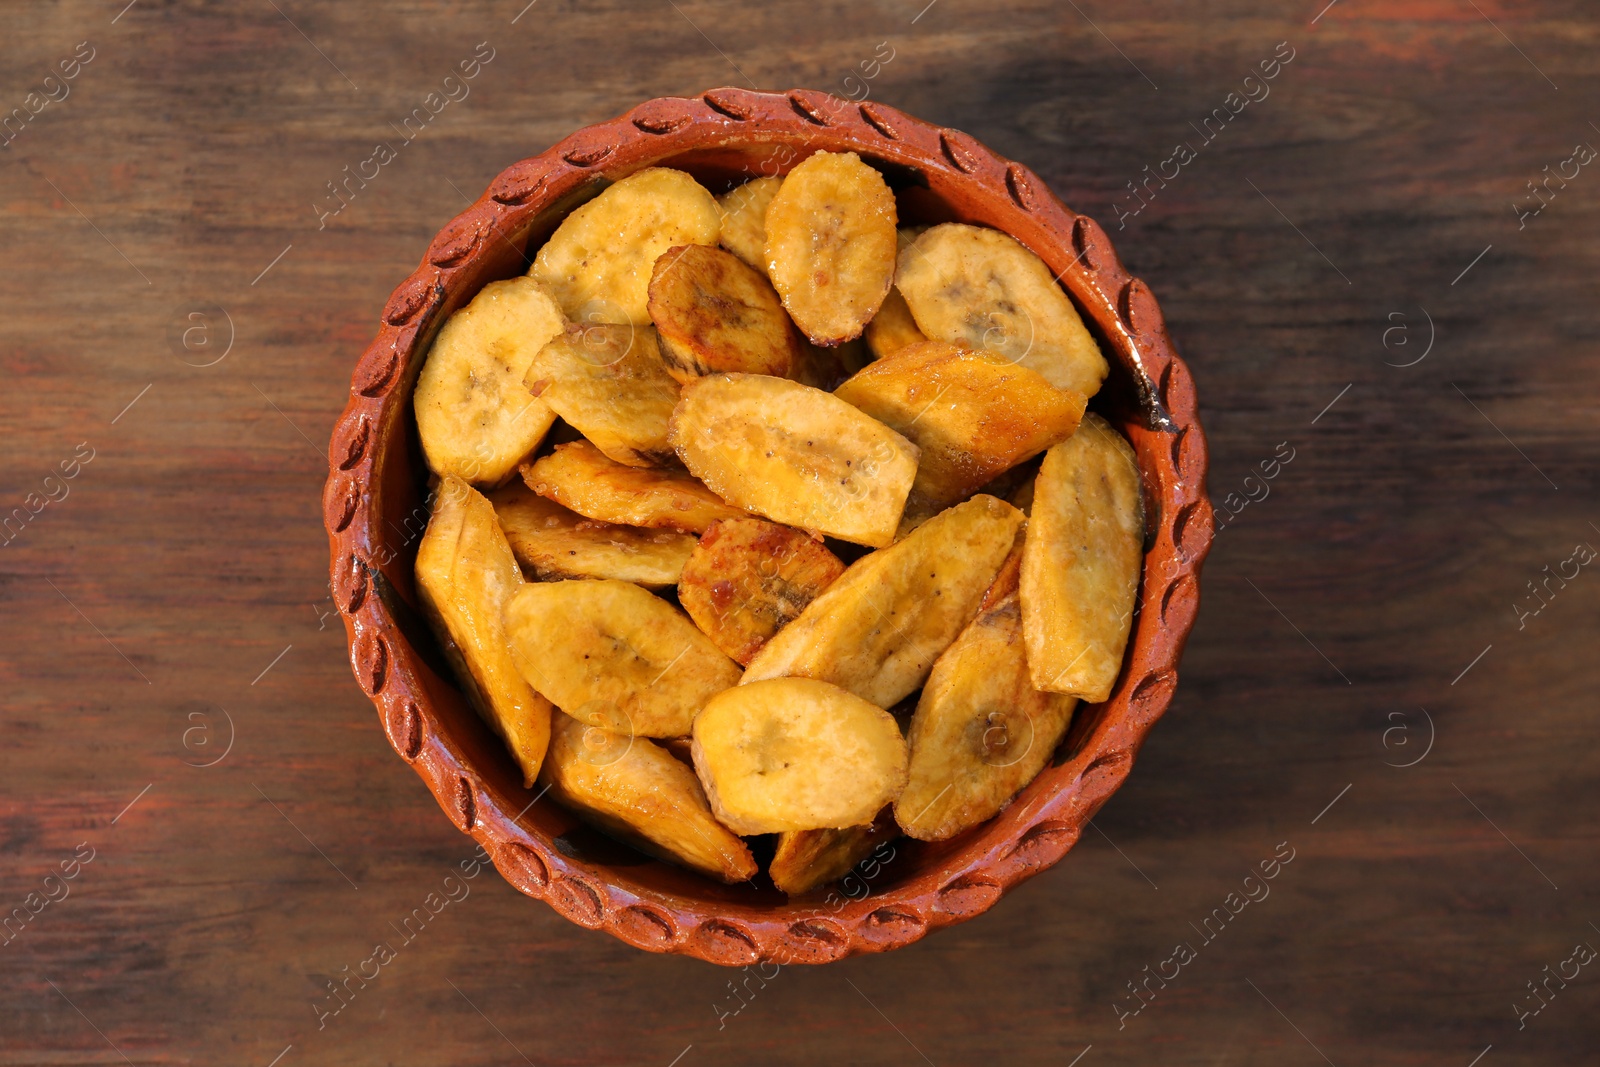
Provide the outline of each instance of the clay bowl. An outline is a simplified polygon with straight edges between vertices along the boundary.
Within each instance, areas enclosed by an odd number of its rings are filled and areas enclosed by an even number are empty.
[[[1205,493],[1207,454],[1190,373],[1175,353],[1151,290],[1125,272],[1102,227],[1066,208],[1027,167],[1001,159],[966,133],[942,129],[877,103],[854,104],[810,90],[771,94],[724,88],[697,97],[652,99],[612,121],[585,128],[499,174],[482,197],[435,236],[419,268],[393,292],[377,335],[355,368],[348,406],[334,427],[324,503],[334,595],[345,622],[354,674],[376,706],[391,745],[421,776],[451,821],[481,844],[508,882],[581,926],[605,931],[644,950],[687,954],[719,964],[818,962],[897,948],[990,909],[1010,887],[1058,862],[1125,777],[1144,738],[1173,696],[1180,654],[1197,611],[1199,569],[1212,540],[1212,512]],[[883,849],[876,865],[829,889],[790,900],[767,884],[725,887],[612,842],[522,786],[508,755],[465,702],[418,610],[411,574],[417,542],[426,521],[426,478],[410,402],[420,365],[439,326],[488,282],[524,273],[530,255],[568,212],[611,182],[648,165],[686,169],[717,193],[752,175],[781,174],[818,149],[856,152],[882,170],[900,197],[904,223],[962,220],[990,225],[1017,237],[1055,270],[1112,363],[1112,376],[1092,404],[1134,443],[1146,485],[1147,542],[1139,610],[1121,678],[1107,703],[1083,707],[1051,764],[1002,814],[956,839],[935,846],[902,839]]]

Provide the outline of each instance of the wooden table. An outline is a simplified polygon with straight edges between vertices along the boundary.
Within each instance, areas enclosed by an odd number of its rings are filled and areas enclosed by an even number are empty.
[[[2,108],[23,107],[0,154],[3,485],[4,714],[0,721],[0,906],[24,909],[0,951],[0,1063],[812,1064],[1579,1064],[1600,1055],[1600,967],[1577,964],[1574,944],[1600,945],[1600,758],[1595,754],[1600,580],[1574,546],[1597,545],[1596,174],[1573,146],[1599,142],[1594,7],[1576,0],[1350,0],[1174,2],[601,3],[511,0],[336,5],[71,2],[7,13]],[[1216,500],[1238,508],[1213,551],[1177,697],[1129,779],[1077,850],[982,917],[893,954],[782,974],[734,1001],[723,969],[645,954],[574,926],[484,871],[321,1030],[313,1005],[472,851],[389,745],[351,674],[329,595],[319,506],[328,429],[385,298],[435,233],[506,164],[649,96],[692,93],[721,83],[861,92],[977,137],[1033,167],[1074,207],[1095,215],[1157,294],[1201,389]],[[493,58],[334,216],[329,192],[474,52]],[[1266,884],[1244,879],[1273,855],[1293,855]],[[1244,80],[1277,55],[1275,78]]]

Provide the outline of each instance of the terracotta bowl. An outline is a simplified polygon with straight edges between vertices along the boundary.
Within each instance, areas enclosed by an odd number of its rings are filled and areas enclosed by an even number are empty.
[[[1144,283],[1127,275],[1101,226],[1065,207],[1027,167],[1000,158],[967,134],[929,124],[877,103],[854,104],[810,90],[771,94],[724,88],[693,98],[652,99],[612,121],[585,128],[499,174],[482,197],[435,236],[419,268],[392,293],[375,339],[355,367],[348,405],[333,430],[323,514],[330,537],[332,589],[346,625],[354,674],[376,706],[392,747],[418,772],[453,823],[483,846],[508,882],[581,926],[605,931],[644,950],[687,954],[722,965],[823,961],[898,948],[993,907],[1008,888],[1056,863],[1077,841],[1084,825],[1125,779],[1142,741],[1173,698],[1178,660],[1197,611],[1199,569],[1212,540],[1212,512],[1205,494],[1207,454],[1190,373],[1174,351],[1155,299]],[[765,882],[727,887],[617,845],[523,786],[507,754],[465,702],[418,610],[411,569],[426,519],[426,478],[410,401],[421,363],[439,326],[489,282],[525,272],[529,256],[569,211],[624,175],[653,164],[684,168],[717,193],[750,176],[784,173],[813,150],[855,151],[882,171],[899,196],[904,223],[971,220],[1017,237],[1055,270],[1112,362],[1112,376],[1092,404],[1134,443],[1146,485],[1147,541],[1139,610],[1119,684],[1107,703],[1082,707],[1052,763],[1004,812],[954,840],[933,845],[901,839],[882,849],[878,862],[831,888],[789,900]]]

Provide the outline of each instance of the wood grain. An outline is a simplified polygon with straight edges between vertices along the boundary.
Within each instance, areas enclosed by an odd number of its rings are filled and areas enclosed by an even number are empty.
[[[83,842],[95,855],[0,950],[0,1062],[324,1063],[929,1063],[1470,1064],[1592,1062],[1600,978],[1588,967],[1519,1030],[1512,1004],[1597,930],[1596,579],[1585,569],[1519,630],[1512,604],[1596,530],[1596,181],[1587,168],[1520,229],[1512,204],[1593,130],[1595,14],[1576,2],[1422,0],[1268,4],[823,3],[802,5],[504,2],[229,6],[143,1],[22,8],[7,16],[3,114],[87,38],[96,56],[0,153],[4,229],[0,515],[22,506],[84,441],[95,455],[1,550],[0,908],[21,907]],[[1174,706],[1081,846],[984,916],[890,955],[783,973],[732,1001],[726,970],[647,955],[575,926],[483,871],[408,942],[394,929],[472,850],[389,746],[349,667],[329,596],[319,505],[328,430],[387,295],[438,231],[506,164],[646,98],[729,84],[833,90],[885,41],[896,51],[869,84],[872,97],[981,138],[1105,224],[1130,270],[1150,282],[1199,385],[1218,502],[1286,441],[1296,456],[1218,537]],[[1117,204],[1282,42],[1296,50],[1264,99],[1249,106],[1119,231]],[[322,229],[313,206],[484,40],[496,57]],[[1193,929],[1286,840],[1296,858],[1211,942]],[[396,957],[320,1030],[314,1005],[384,940]],[[1115,1006],[1183,940],[1197,956],[1120,1030]],[[174,340],[205,304],[225,311],[201,324],[234,346],[213,366]]]

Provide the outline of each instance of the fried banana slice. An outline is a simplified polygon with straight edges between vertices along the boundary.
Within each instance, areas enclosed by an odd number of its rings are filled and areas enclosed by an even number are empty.
[[[586,440],[559,444],[552,453],[521,469],[524,482],[535,492],[593,520],[649,528],[663,528],[699,533],[719,519],[746,517],[746,512],[728,504],[694,477],[677,470],[637,468],[613,462]]]
[[[832,153],[818,151],[794,168],[786,177],[767,209],[765,257],[767,272],[794,322],[813,343],[829,347],[857,337],[881,305],[894,278],[897,247],[895,198],[880,174],[852,152]]]
[[[871,825],[846,828],[791,831],[780,833],[774,856],[768,866],[768,873],[777,888],[792,897],[841,879],[880,847],[898,836],[898,829],[887,809]]]
[[[725,501],[777,521],[860,544],[882,546],[891,542],[916,470],[918,450],[904,437],[827,392],[776,377],[715,373],[685,386],[672,420],[671,440],[689,470]]]
[[[786,376],[801,355],[799,336],[767,278],[729,252],[706,246],[688,245],[671,248],[656,261],[649,287],[648,311],[660,335],[661,356],[668,373],[683,383],[713,372],[741,372]]]
[[[881,307],[865,328],[864,336],[866,344],[874,359],[882,359],[910,345],[927,340],[912,315],[904,297],[897,288],[891,288]]]
[[[929,341],[908,346],[874,362],[839,387],[834,394],[906,436],[922,450],[912,494],[942,506],[962,499],[1014,465],[1071,436],[1083,414],[1086,400],[1083,394],[1057,388],[1038,373],[995,354]]]
[[[775,633],[800,614],[810,602],[844,572],[844,564],[821,543],[799,530],[753,518],[718,521],[705,531],[684,566],[678,584],[678,600],[687,613],[723,652],[745,665]]]
[[[692,769],[647,739],[596,729],[559,712],[555,713],[549,753],[540,779],[555,800],[598,828],[648,853],[731,884],[749,880],[758,868],[746,844],[713,818],[707,799]]]
[[[651,326],[571,323],[536,354],[525,375],[523,383],[553,411],[597,446],[608,458],[632,466],[652,466],[674,457],[667,440],[668,423],[680,389],[662,364],[655,331]]]
[[[686,173],[660,166],[639,171],[614,184],[568,215],[537,254],[529,273],[548,287],[568,317],[579,322],[648,325],[647,289],[655,261],[673,245],[716,245],[721,215],[714,197]]]
[[[1028,670],[1018,595],[1021,549],[1014,550],[986,594],[983,609],[935,664],[917,706],[909,732],[910,756],[908,784],[895,804],[895,819],[910,837],[931,841],[947,839],[994,816],[1043,769],[1066,732],[1077,701],[1072,696],[1035,690]]]
[[[865,825],[898,794],[905,781],[907,749],[899,728],[887,711],[828,683],[802,678],[781,678],[730,690],[711,698],[694,720],[692,760],[718,820],[740,835]]]
[[[534,493],[524,483],[512,482],[488,497],[518,563],[542,579],[595,578],[629,581],[652,589],[675,585],[697,542],[693,535],[665,529],[645,529],[590,520]]]
[[[523,585],[504,608],[505,630],[514,660],[524,679],[569,715],[591,726],[647,737],[671,738],[688,734],[696,714],[711,696],[738,683],[741,671],[675,607],[634,584],[615,580],[535,582]]]
[[[535,782],[546,752],[552,710],[550,701],[530,687],[516,667],[507,645],[502,618],[503,607],[525,583],[489,501],[459,478],[447,474],[436,492],[431,517],[418,549],[415,567],[416,588],[425,614],[473,707],[505,742],[529,787]]]
[[[888,708],[923,685],[934,662],[975,614],[989,585],[1011,548],[1024,516],[1005,502],[982,494],[932,517],[894,545],[862,557],[766,645],[747,666],[744,684],[777,677],[804,676],[832,682],[879,706]]]
[[[1031,677],[1035,688],[1075,696],[1093,704],[1107,699],[1118,676],[1131,627],[1141,570],[1144,530],[1140,474],[1132,446],[1099,416],[1089,413],[1074,436],[1048,450],[1034,483],[1032,508],[1022,567],[1020,601]]]
[[[467,306],[452,314],[435,338],[415,387],[413,403],[420,437],[429,468],[442,477],[453,475],[477,486],[492,487],[503,483],[544,438],[555,418],[553,411],[523,386],[524,372],[541,348],[564,329],[565,320],[554,299],[533,280],[524,277],[488,283]]]
[[[900,254],[895,280],[920,330],[931,339],[993,352],[1038,372],[1054,385],[1093,397],[1109,370],[1096,342],[1047,266],[1013,237],[998,231],[959,223],[946,223],[931,228]]]
[[[718,197],[721,220],[719,244],[744,262],[765,274],[766,211],[783,182],[782,177],[760,177],[745,183]]]

